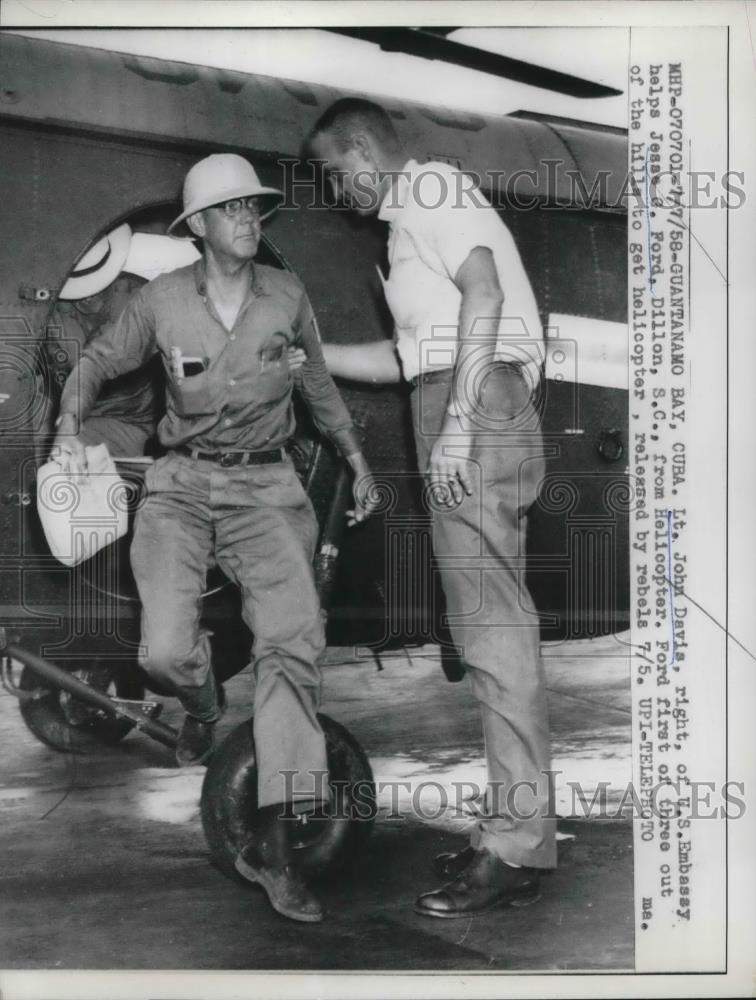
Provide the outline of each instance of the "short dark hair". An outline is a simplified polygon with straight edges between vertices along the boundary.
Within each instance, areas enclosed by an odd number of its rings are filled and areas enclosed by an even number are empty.
[[[331,105],[317,120],[308,137],[306,147],[310,150],[313,141],[320,135],[327,134],[334,138],[341,152],[347,149],[353,136],[361,132],[366,132],[373,136],[386,151],[393,152],[401,148],[401,142],[388,112],[381,106],[368,100],[359,98],[343,98]]]

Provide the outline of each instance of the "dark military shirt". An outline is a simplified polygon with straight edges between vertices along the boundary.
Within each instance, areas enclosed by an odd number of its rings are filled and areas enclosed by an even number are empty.
[[[285,445],[295,426],[291,395],[295,382],[319,429],[335,441],[345,455],[357,450],[351,418],[325,365],[309,301],[301,282],[290,273],[255,263],[248,293],[231,330],[225,327],[207,293],[204,259],[189,266],[159,276],[135,293],[116,324],[88,344],[64,391],[60,409],[86,418],[103,382],[140,367],[156,353],[161,356],[166,378],[165,415],[158,426],[160,441],[168,448],[186,443],[203,450],[267,450]],[[295,374],[289,371],[287,349],[291,345],[303,347],[308,359]]]

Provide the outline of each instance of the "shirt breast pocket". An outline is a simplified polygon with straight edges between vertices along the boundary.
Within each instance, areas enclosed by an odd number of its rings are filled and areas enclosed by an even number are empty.
[[[208,415],[214,413],[216,409],[209,371],[204,372],[181,379],[170,379],[169,384],[169,392],[174,410],[181,418],[191,418]]]
[[[288,339],[284,333],[277,333],[259,352],[257,358],[256,388],[255,395],[257,401],[263,403],[274,403],[284,397],[289,392],[291,378],[288,360]]]

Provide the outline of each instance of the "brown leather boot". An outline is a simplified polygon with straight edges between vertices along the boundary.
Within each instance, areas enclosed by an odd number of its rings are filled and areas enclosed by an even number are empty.
[[[288,919],[305,922],[320,922],[323,918],[323,911],[319,902],[306,885],[301,875],[292,863],[288,837],[287,820],[280,816],[283,804],[260,809],[254,838],[240,850],[235,861],[236,871],[248,881],[263,887],[273,908]]]
[[[181,729],[175,751],[177,761],[180,766],[185,767],[199,765],[206,762],[212,754],[215,747],[215,722],[205,722],[191,715],[187,715]]]
[[[526,867],[512,867],[487,851],[478,849],[469,865],[452,881],[438,890],[419,896],[414,907],[416,913],[425,916],[450,919],[463,917],[485,912],[501,905],[522,906],[534,902],[539,898],[539,870]]]
[[[215,724],[225,712],[227,703],[223,685],[216,685],[213,675],[209,673],[200,697],[193,695],[192,700],[187,701],[186,688],[182,702],[188,711],[180,732],[175,753],[178,764],[183,767],[199,765],[207,762],[215,749]],[[205,721],[191,714],[191,709],[204,713],[204,709],[214,701],[216,706],[216,718],[212,721]]]

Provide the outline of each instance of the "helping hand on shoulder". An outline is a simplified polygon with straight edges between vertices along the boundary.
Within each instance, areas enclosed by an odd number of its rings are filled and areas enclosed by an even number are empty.
[[[295,346],[291,346],[287,348],[288,360],[288,366],[290,371],[295,371],[302,367],[307,359],[307,354],[303,348]]]

